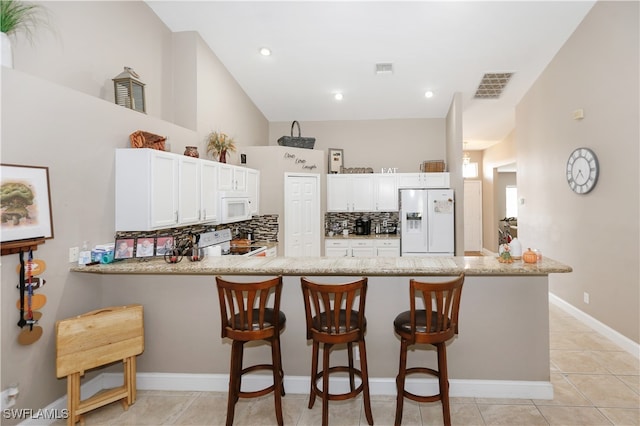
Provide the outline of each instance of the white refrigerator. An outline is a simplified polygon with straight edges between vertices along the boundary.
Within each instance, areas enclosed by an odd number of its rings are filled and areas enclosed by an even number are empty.
[[[400,189],[401,245],[401,256],[454,256],[454,194],[452,189]]]

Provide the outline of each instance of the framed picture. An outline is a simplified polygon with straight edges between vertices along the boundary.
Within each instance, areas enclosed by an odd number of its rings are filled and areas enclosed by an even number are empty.
[[[174,248],[174,240],[173,236],[157,236],[156,252],[156,256],[162,256],[166,253]]]
[[[328,173],[340,173],[341,168],[344,164],[343,149],[339,149],[329,148],[328,171]]]
[[[5,164],[1,164],[0,178],[1,204],[1,241],[4,242],[38,238],[43,237],[47,239],[53,238],[53,227],[48,167],[29,166]]]
[[[136,239],[136,252],[135,257],[139,258],[146,257],[150,257],[154,256],[155,242],[155,237],[140,237]]]
[[[124,259],[133,257],[134,245],[134,238],[125,238],[121,239],[116,239],[115,245],[115,249],[114,258],[117,259]]]

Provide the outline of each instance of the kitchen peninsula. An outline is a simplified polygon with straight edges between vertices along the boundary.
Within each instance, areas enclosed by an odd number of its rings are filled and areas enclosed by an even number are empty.
[[[306,340],[303,302],[300,287],[300,276],[314,277],[317,281],[330,283],[347,282],[358,276],[369,276],[366,313],[368,321],[367,338],[369,371],[373,393],[394,395],[399,353],[399,340],[393,332],[393,318],[409,307],[409,278],[443,280],[461,273],[466,275],[461,304],[460,333],[448,350],[451,396],[528,398],[549,399],[554,397],[550,379],[548,305],[548,274],[572,272],[571,267],[547,258],[536,264],[517,262],[502,265],[494,256],[475,257],[313,258],[223,256],[207,258],[199,262],[184,261],[170,265],[159,259],[148,261],[127,260],[111,264],[70,268],[82,274],[88,284],[100,286],[103,306],[142,303],[145,308],[146,349],[138,361],[138,374],[153,373],[203,375],[210,379],[204,390],[225,390],[230,352],[219,336],[220,323],[217,293],[213,275],[224,275],[236,281],[256,281],[268,276],[284,275],[284,284],[281,310],[287,315],[287,324],[281,338],[286,387],[288,393],[307,393],[311,347]],[[416,350],[411,356],[435,363],[435,355]],[[255,361],[269,354],[261,348],[246,354]]]

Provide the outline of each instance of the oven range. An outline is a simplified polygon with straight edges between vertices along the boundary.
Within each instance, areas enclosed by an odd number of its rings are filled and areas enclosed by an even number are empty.
[[[231,229],[223,229],[225,230],[213,231],[200,234],[198,245],[202,248],[207,248],[206,252],[210,255],[224,255],[255,256],[266,256],[267,246],[255,245],[248,243],[248,240],[240,240],[238,244],[232,242]]]

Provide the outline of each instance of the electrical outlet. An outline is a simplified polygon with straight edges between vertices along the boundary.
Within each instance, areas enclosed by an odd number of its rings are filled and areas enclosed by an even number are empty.
[[[79,256],[79,247],[73,247],[69,249],[69,261],[70,263],[74,262],[78,262]]]
[[[583,294],[583,300],[585,304],[589,304],[590,302],[590,298],[589,293],[585,292]]]
[[[357,345],[354,349],[355,353],[355,360],[358,361],[360,360],[359,346],[358,348]]]

